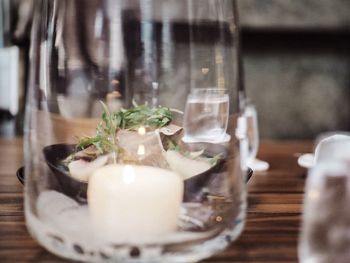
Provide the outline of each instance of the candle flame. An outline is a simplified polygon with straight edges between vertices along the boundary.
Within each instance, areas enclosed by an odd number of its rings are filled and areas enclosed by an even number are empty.
[[[126,184],[130,184],[134,182],[135,180],[135,172],[132,166],[130,165],[126,165],[124,168],[122,176],[123,176],[123,182]]]
[[[217,222],[221,222],[223,220],[221,216],[217,216],[216,219]]]
[[[209,68],[202,68],[201,70],[203,75],[204,75],[208,74],[209,70]]]
[[[146,134],[146,130],[144,126],[142,126],[138,128],[138,133],[141,135],[145,135]]]
[[[319,198],[320,194],[320,192],[318,190],[312,189],[308,191],[308,196],[311,200],[315,200]]]
[[[144,156],[145,154],[145,146],[142,144],[141,143],[138,147],[137,154],[140,156]]]
[[[145,146],[142,144],[141,143],[138,147],[137,154],[142,158],[145,154]],[[140,126],[138,129],[138,134],[142,136],[144,136],[146,134],[146,130],[144,126]]]

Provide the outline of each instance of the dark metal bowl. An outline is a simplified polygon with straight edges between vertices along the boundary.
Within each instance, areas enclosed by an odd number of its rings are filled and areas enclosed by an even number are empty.
[[[52,171],[61,187],[62,191],[67,195],[81,202],[86,202],[87,194],[87,182],[78,180],[70,176],[68,168],[62,161],[75,151],[75,145],[71,144],[56,144],[47,146],[42,150],[47,164],[51,171]],[[206,172],[194,176],[186,180],[185,179],[185,194],[184,198],[186,202],[192,200],[194,198],[186,193],[194,193],[199,191],[211,178],[213,174],[218,173],[223,169],[226,161],[222,160]],[[25,180],[24,167],[21,167],[16,173],[18,179],[23,184]],[[253,174],[253,169],[248,168],[246,177],[247,183]]]
[[[71,176],[69,173],[68,167],[62,162],[64,160],[70,155],[75,152],[76,145],[70,144],[56,144],[44,147],[43,152],[46,162],[49,167],[54,174],[57,180],[60,185],[63,192],[67,195],[81,202],[85,202],[87,198],[87,182],[81,181]]]

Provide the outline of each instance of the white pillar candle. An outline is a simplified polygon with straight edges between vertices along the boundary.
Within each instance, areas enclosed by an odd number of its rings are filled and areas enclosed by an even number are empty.
[[[178,217],[183,195],[183,179],[177,174],[168,170],[147,166],[123,165],[114,164],[102,167],[95,171],[89,179],[88,190],[88,203],[90,215],[94,229],[99,236],[107,240],[122,243],[139,243],[153,241],[163,237],[172,232],[176,231]]]

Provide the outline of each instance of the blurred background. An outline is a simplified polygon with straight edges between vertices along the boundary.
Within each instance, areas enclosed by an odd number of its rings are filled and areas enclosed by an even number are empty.
[[[238,0],[241,24],[241,36],[247,94],[255,105],[258,113],[260,135],[261,139],[314,139],[320,132],[339,130],[350,130],[350,0]],[[33,10],[32,8],[33,0],[0,0],[0,136],[13,136],[23,133],[23,119],[26,91],[30,27]]]
[[[350,0],[239,0],[242,30],[242,39],[245,73],[245,82],[248,95],[256,106],[258,113],[260,134],[262,138],[285,139],[312,139],[321,132],[335,130],[350,130]]]

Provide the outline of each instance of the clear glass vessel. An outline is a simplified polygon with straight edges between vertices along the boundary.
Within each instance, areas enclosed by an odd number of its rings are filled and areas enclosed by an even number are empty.
[[[259,135],[258,122],[257,111],[255,107],[252,103],[247,103],[244,114],[245,119],[246,117],[247,127],[247,133],[248,149],[247,164],[248,166],[252,165],[257,156],[259,145]]]
[[[237,55],[238,35],[236,9],[232,0],[192,0],[184,1],[162,0],[36,0],[31,47],[30,85],[26,113],[25,146],[25,213],[28,229],[39,243],[54,254],[70,259],[93,262],[193,262],[210,256],[228,246],[240,233],[244,227],[246,202],[245,177],[240,166],[239,147],[235,134],[237,106]],[[189,133],[191,140],[185,140]]]
[[[298,250],[300,262],[336,262],[343,263],[350,261],[350,243],[349,234],[350,226],[348,205],[350,201],[350,133],[342,131],[335,131],[320,134],[315,141],[315,151],[314,164],[308,173],[305,190],[304,203],[301,232],[299,238]]]

